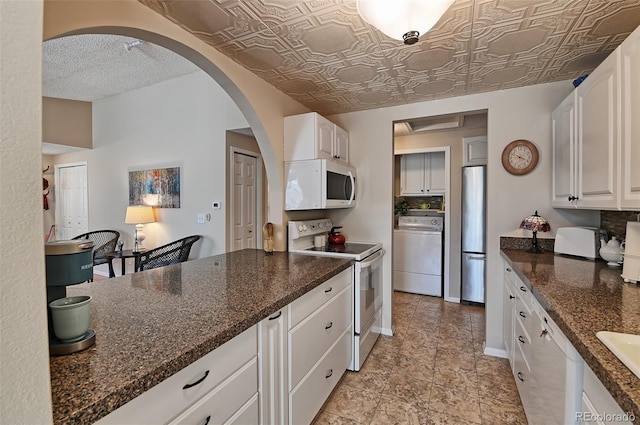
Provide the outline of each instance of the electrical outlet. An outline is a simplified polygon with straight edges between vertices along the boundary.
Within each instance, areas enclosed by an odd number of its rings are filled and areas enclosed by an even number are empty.
[[[197,216],[197,222],[201,224],[204,224],[205,222],[205,214],[203,213],[199,213]]]
[[[221,209],[221,201],[213,201],[212,206],[213,209]]]

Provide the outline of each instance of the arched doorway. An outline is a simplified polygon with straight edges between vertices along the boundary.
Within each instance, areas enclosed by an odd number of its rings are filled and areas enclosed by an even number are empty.
[[[304,107],[186,31],[173,24],[138,2],[107,2],[88,1],[84,2],[45,2],[44,40],[69,35],[97,33],[124,35],[146,40],[171,50],[191,61],[215,80],[235,102],[244,115],[253,131],[263,156],[269,185],[269,197],[268,220],[275,225],[275,249],[284,250],[286,245],[284,228],[283,197],[282,117],[305,111]]]

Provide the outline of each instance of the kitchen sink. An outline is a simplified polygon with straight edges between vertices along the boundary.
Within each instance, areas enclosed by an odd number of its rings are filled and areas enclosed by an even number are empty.
[[[600,331],[595,334],[615,356],[624,364],[640,379],[640,335],[628,334],[605,331]]]

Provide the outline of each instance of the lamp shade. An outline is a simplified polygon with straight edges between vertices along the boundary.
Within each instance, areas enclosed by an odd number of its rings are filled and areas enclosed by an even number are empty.
[[[357,6],[358,12],[365,21],[374,26],[391,38],[399,40],[405,40],[406,45],[416,43],[418,36],[426,33],[434,26],[455,0],[357,0]],[[411,41],[407,40],[408,33],[417,33]]]
[[[520,227],[521,228],[533,231],[534,232],[545,232],[550,231],[550,225],[547,219],[538,215],[537,210],[534,214],[527,217],[521,222]]]
[[[155,222],[154,214],[152,206],[128,206],[126,211],[125,224],[142,224]]]

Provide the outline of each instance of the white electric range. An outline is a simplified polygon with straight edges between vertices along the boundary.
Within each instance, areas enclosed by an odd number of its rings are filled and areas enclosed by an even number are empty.
[[[288,226],[288,251],[295,253],[320,256],[350,258],[355,260],[354,273],[354,291],[353,326],[354,330],[353,347],[353,355],[349,370],[359,371],[381,332],[382,308],[382,261],[385,253],[381,243],[361,242],[347,242],[343,245],[332,245],[326,243],[326,236],[333,226],[331,219],[321,219],[301,221],[289,221]]]

